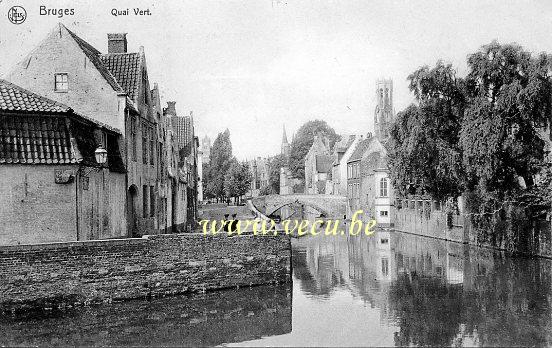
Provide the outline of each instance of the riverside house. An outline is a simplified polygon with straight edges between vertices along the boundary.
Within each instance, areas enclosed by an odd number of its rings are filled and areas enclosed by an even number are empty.
[[[0,226],[0,245],[26,244],[121,237],[126,236],[124,197],[121,193],[125,185],[125,170],[122,160],[119,145],[120,133],[111,127],[75,113],[72,108],[31,92],[4,80],[0,80],[0,177],[0,216],[3,222]]]
[[[136,52],[127,52],[127,42],[126,33],[107,34],[107,55],[101,52],[60,23],[53,28],[46,38],[9,72],[7,79],[33,92],[64,104],[79,114],[108,126],[123,135],[114,140],[120,148],[127,182],[121,186],[113,187],[110,194],[119,197],[115,200],[126,209],[124,216],[119,217],[124,226],[120,234],[126,236],[138,236],[171,229],[172,218],[167,221],[166,216],[158,216],[158,206],[166,197],[166,192],[160,191],[159,155],[164,152],[159,148],[158,123],[163,115],[158,102],[156,111],[150,88],[145,53],[142,47]],[[101,200],[108,201],[112,199],[105,195]]]

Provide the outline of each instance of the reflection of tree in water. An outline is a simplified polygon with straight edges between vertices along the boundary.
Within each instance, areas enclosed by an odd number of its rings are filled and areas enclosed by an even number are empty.
[[[395,338],[397,345],[448,345],[477,344],[485,346],[505,346],[526,345],[548,346],[552,341],[552,322],[551,265],[550,260],[513,258],[480,249],[472,248],[465,256],[463,268],[463,282],[456,284],[447,283],[447,277],[416,269],[406,272],[399,272],[397,278],[390,287],[389,302],[391,316],[395,318],[400,329]]]
[[[391,286],[389,291],[390,311],[391,315],[396,318],[400,330],[395,338],[396,345],[401,346],[409,345],[434,346],[449,346],[457,334],[461,321],[462,305],[462,292],[461,287],[447,285],[439,278],[419,276],[416,272],[409,275],[405,273],[399,274],[397,279]]]
[[[488,270],[478,260],[474,260],[469,267],[471,284],[471,288],[464,298],[466,329],[470,332],[477,332],[480,344],[487,346],[537,345],[539,346],[550,345],[552,328],[551,317],[551,264],[549,260],[536,259],[504,258],[495,256],[493,269]]]
[[[343,285],[345,281],[342,276],[341,271],[335,268],[335,260],[333,254],[314,254],[311,248],[309,253],[307,250],[294,248],[292,251],[292,266],[294,277],[300,281],[300,289],[307,294],[328,297],[336,287]]]

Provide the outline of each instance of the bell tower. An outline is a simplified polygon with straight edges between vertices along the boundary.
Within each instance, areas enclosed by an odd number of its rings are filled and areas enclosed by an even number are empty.
[[[391,79],[382,79],[376,81],[376,105],[374,119],[374,124],[375,134],[378,139],[382,141],[387,140],[390,135],[390,129],[394,120],[393,97],[393,83]]]

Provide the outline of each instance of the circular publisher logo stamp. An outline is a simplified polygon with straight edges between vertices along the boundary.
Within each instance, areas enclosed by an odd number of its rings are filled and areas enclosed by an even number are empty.
[[[19,6],[12,6],[8,11],[8,18],[12,24],[19,24],[23,23],[26,19],[27,17],[27,13],[25,9],[23,7]]]

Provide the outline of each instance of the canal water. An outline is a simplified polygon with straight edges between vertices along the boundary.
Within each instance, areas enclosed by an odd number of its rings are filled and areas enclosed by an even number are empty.
[[[265,286],[149,300],[139,300],[57,312],[29,314],[23,317],[0,317],[0,345],[155,345],[171,346],[175,345],[320,346],[392,346],[399,345],[478,346],[496,346],[529,345],[548,346],[552,344],[552,260],[513,257],[486,249],[391,231],[380,231],[371,236],[306,237],[293,240],[293,285]]]

